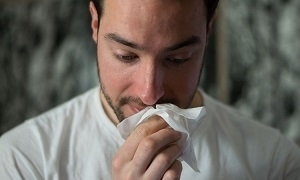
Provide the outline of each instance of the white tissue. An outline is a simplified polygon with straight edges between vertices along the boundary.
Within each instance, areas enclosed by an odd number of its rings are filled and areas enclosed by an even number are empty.
[[[182,133],[182,137],[179,143],[183,143],[184,150],[183,155],[178,159],[184,161],[192,168],[197,172],[200,172],[197,164],[194,150],[193,145],[191,141],[191,136],[196,128],[198,127],[200,123],[202,118],[206,115],[206,111],[204,107],[200,107],[187,109],[182,109],[172,104],[157,104],[156,108],[148,107],[138,113],[123,120],[117,127],[122,137],[122,138],[126,139],[130,135],[134,128],[142,122],[147,120],[150,116],[156,115],[161,116],[169,125],[173,129]]]

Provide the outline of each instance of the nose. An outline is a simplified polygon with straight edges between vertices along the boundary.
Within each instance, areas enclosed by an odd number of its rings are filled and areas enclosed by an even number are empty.
[[[151,106],[155,104],[164,94],[164,85],[163,87],[164,81],[164,72],[162,67],[156,62],[152,59],[149,59],[142,63],[139,69],[138,77],[136,77],[138,81],[137,84],[137,92],[139,97],[145,105]]]

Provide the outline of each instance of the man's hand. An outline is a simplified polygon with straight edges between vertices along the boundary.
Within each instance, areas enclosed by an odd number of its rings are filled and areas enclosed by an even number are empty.
[[[141,180],[145,179],[149,180],[168,179],[180,179],[182,168],[181,162],[177,160],[183,153],[183,148],[175,143],[181,138],[181,133],[169,128],[167,123],[159,116],[153,116],[147,121],[139,125],[131,134],[117,153],[113,160],[113,164],[112,171],[114,180],[126,179],[135,180]]]

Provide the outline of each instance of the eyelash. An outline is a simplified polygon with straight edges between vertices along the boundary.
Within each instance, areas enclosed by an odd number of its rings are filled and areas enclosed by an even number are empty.
[[[166,59],[172,63],[179,65],[179,64],[183,64],[191,59],[190,57],[188,58],[180,59],[172,58],[168,58]]]
[[[125,62],[129,63],[138,58],[138,56],[131,55],[133,56],[127,55],[129,56],[124,55],[114,54],[114,55],[117,59],[122,61]]]
[[[139,57],[135,55],[124,55],[114,54],[115,57],[119,60],[126,63],[131,63]],[[179,59],[173,58],[166,58],[166,60],[173,64],[178,65],[183,64],[190,60],[192,58],[188,57],[190,58]]]

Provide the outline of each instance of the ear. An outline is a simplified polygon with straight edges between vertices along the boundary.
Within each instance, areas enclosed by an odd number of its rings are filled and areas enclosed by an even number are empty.
[[[97,44],[97,39],[98,41],[97,35],[98,37],[98,28],[99,28],[98,24],[99,26],[98,21],[98,14],[93,2],[91,0],[89,4],[89,9],[91,17],[91,23],[92,33],[92,37],[95,43]]]
[[[208,24],[207,29],[207,39],[206,46],[208,44],[208,40],[211,33],[213,29],[213,25],[216,19],[218,13],[218,9],[216,9]]]

